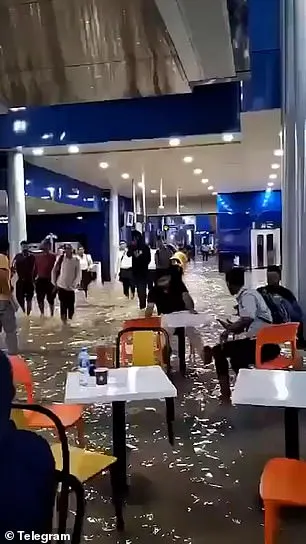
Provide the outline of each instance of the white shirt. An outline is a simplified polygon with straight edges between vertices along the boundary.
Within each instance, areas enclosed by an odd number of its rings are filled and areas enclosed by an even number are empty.
[[[92,258],[90,254],[87,254],[83,253],[85,254],[81,257],[79,254],[78,257],[79,261],[80,259],[80,263],[81,271],[88,270],[90,270],[93,264],[93,262]]]
[[[117,264],[117,274],[119,273],[120,269],[131,269],[132,267],[132,257],[128,257],[127,254],[128,249],[123,249],[125,250],[120,250],[119,252]]]
[[[155,270],[156,268],[155,258],[156,252],[158,250],[154,249],[151,249],[151,260],[148,267],[149,270]]]
[[[52,283],[61,289],[70,290],[70,291],[76,289],[79,284],[81,280],[81,270],[80,261],[78,257],[73,255],[71,259],[69,259],[64,255],[61,265],[59,274],[56,280],[56,276],[58,273],[58,268],[57,263],[61,257],[58,258],[56,262],[52,271]]]
[[[247,337],[251,337],[256,336],[256,333],[262,328],[267,326],[273,322],[271,313],[265,301],[258,291],[254,289],[249,289],[243,286],[237,295],[238,309],[239,317],[249,318],[253,320],[247,332]]]

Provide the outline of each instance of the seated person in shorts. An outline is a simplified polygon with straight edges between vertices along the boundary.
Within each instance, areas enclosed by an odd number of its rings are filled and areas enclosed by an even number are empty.
[[[238,310],[239,320],[233,323],[229,321],[225,322],[220,320],[224,330],[220,338],[220,342],[212,349],[205,347],[206,362],[210,362],[211,354],[215,361],[216,372],[220,384],[221,394],[221,400],[226,402],[230,400],[231,396],[228,358],[234,371],[237,375],[240,369],[255,365],[255,355],[256,335],[259,330],[272,324],[272,316],[268,307],[260,293],[256,290],[245,287],[244,282],[244,269],[236,267],[226,273],[226,282],[231,295],[235,296],[238,304]],[[270,344],[263,347],[262,354],[262,362],[268,361],[277,357],[280,352],[279,346]],[[245,333],[246,337],[229,341],[228,338],[231,333],[235,335]]]
[[[149,292],[148,297],[148,301],[145,315],[150,318],[153,314],[156,305],[158,315],[188,310],[193,313],[195,312],[193,299],[190,295],[186,286],[182,280],[182,271],[181,267],[172,265],[168,271],[162,271],[162,275],[157,277],[156,284]],[[191,345],[195,348],[201,357],[203,356],[203,345],[201,335],[192,327],[186,327],[185,332],[190,341]],[[172,329],[167,331],[172,337],[176,330]]]

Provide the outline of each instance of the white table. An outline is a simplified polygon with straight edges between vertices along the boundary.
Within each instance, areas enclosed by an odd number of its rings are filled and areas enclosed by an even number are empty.
[[[298,459],[299,455],[298,409],[302,408],[306,408],[306,372],[300,371],[245,369],[240,369],[234,389],[232,399],[233,404],[252,405],[256,406],[281,407],[285,409],[285,435],[286,457]]]
[[[170,443],[173,444],[174,399],[177,395],[176,389],[160,366],[150,366],[146,367],[133,367],[110,369],[108,375],[108,383],[103,386],[97,386],[94,378],[90,378],[88,386],[79,386],[79,372],[68,372],[65,391],[65,404],[112,404],[113,434],[113,454],[118,460],[116,464],[119,479],[122,484],[123,492],[127,489],[126,444],[125,401],[137,401],[155,399],[165,399],[166,403],[167,424]]]
[[[212,322],[213,318],[205,313],[192,313],[188,311],[182,311],[180,312],[174,312],[170,314],[166,314],[161,317],[161,326],[164,328],[171,328],[176,329],[176,334],[178,338],[178,351],[180,371],[184,377],[186,373],[185,340],[185,327],[199,327],[203,325],[206,325]]]

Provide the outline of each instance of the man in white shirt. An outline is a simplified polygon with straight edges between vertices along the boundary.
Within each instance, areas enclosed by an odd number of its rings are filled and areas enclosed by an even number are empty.
[[[93,261],[91,256],[89,253],[85,253],[85,250],[83,246],[79,246],[78,251],[78,257],[80,261],[81,275],[81,279],[80,288],[84,291],[86,299],[88,295],[88,288],[92,280],[92,273]]]
[[[231,365],[236,375],[240,368],[246,368],[255,364],[255,353],[256,335],[259,330],[272,324],[272,316],[269,309],[260,293],[254,289],[249,289],[244,286],[244,269],[237,267],[226,273],[226,283],[231,294],[236,297],[238,305],[238,311],[239,319],[235,322],[218,320],[225,329],[221,335],[219,344],[212,349],[212,356],[214,357],[216,370],[221,390],[221,399],[225,401],[229,401],[231,396],[229,374],[228,358],[230,361]],[[278,345],[265,345],[262,351],[262,362],[266,362],[273,359],[279,355],[280,349]],[[228,341],[229,334],[237,335],[245,332],[247,337],[240,339]]]
[[[60,312],[63,323],[67,323],[67,319],[71,320],[73,317],[75,309],[75,291],[81,280],[81,268],[78,256],[74,255],[72,246],[70,244],[66,244],[64,250],[64,254],[58,258],[52,271],[52,283],[57,289],[60,302]]]

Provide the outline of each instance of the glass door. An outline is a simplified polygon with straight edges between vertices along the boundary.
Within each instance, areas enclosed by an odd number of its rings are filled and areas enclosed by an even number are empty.
[[[263,230],[251,229],[251,268],[265,268],[272,265],[281,265],[280,233],[280,229],[269,229]]]

